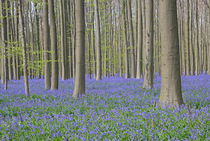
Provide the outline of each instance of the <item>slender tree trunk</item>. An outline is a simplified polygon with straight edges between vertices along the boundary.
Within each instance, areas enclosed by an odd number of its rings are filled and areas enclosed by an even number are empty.
[[[128,58],[128,49],[126,48],[128,48],[127,33],[127,27],[126,18],[126,14],[125,9],[126,11],[125,6],[125,0],[123,0],[123,16],[124,30],[124,37],[125,47],[124,51],[125,55],[125,78],[129,78],[130,77],[129,74],[129,66],[128,61],[129,63]]]
[[[73,10],[72,19],[73,28],[72,35],[72,62],[73,66],[72,64],[73,68],[73,76],[75,80],[76,68],[76,58],[75,54],[76,40],[76,27],[75,18],[76,20],[75,11],[76,11],[75,8],[75,1],[73,0],[72,3],[72,10],[73,8],[72,12]]]
[[[7,21],[6,6],[6,0],[1,0],[2,4],[1,2],[2,6],[1,4],[2,12],[2,18],[3,16],[2,23],[2,31],[3,47],[4,45],[3,51],[3,55],[4,57],[2,65],[3,63],[3,71],[2,69],[3,75],[2,74],[3,78],[3,80],[2,78],[4,85],[4,89],[7,90],[8,86],[8,71],[7,56],[7,49],[8,45],[7,32],[7,23],[8,25]]]
[[[4,76],[3,69],[3,59],[1,57],[0,62],[1,69],[0,67],[0,73],[1,83],[3,83],[3,74]],[[1,55],[3,51],[2,50],[1,48],[0,51]],[[1,41],[1,36],[0,39]]]
[[[39,17],[40,19],[40,47],[41,45],[40,52],[40,59],[41,57],[40,62],[40,76],[41,74],[40,79],[42,75],[43,79],[44,78],[44,74],[45,70],[44,65],[45,67],[44,60],[44,35],[43,31],[44,33],[43,28],[43,17]]]
[[[16,11],[16,26],[15,24],[16,28],[16,34],[17,48],[19,48],[19,25],[18,27],[19,23],[19,12],[18,8],[19,9],[17,1],[15,1],[16,8],[17,10]],[[16,62],[16,66],[17,70],[16,72],[17,80],[20,80],[20,74],[19,63],[20,65],[19,60],[19,53],[17,49],[16,56],[16,60],[15,58]]]
[[[13,71],[13,79],[16,80],[17,80],[16,71],[17,71],[15,58],[16,56],[15,51],[15,47],[12,49],[13,55],[12,54],[12,59],[13,65],[12,63]],[[15,30],[16,32],[15,25],[15,20],[16,19],[12,18],[12,26],[13,30],[12,31],[12,35],[13,41],[17,41],[14,39],[16,38],[15,35]],[[12,6],[12,11],[13,11],[12,15],[14,15],[15,7],[13,3]],[[15,44],[13,45],[15,46]]]
[[[165,104],[172,107],[183,104],[183,101],[181,91],[181,85],[180,68],[179,53],[178,28],[177,15],[177,11],[176,0],[160,0],[159,3],[160,26],[162,50],[161,51],[161,68],[162,66],[161,73],[161,90],[160,95],[159,104],[164,106]]]
[[[77,0],[76,2],[75,0],[75,4],[76,20],[76,72],[75,76],[74,87],[73,98],[75,98],[76,99],[84,94],[85,94],[85,30],[84,5],[84,0]]]
[[[57,39],[56,34],[57,36],[56,29],[55,18],[54,5],[54,1],[50,0],[48,0],[48,5],[50,20],[50,33],[51,41],[52,61],[52,73],[51,86],[51,90],[58,89],[58,61],[57,44]]]
[[[31,60],[32,60],[31,64],[32,68],[31,67],[32,78],[36,77],[35,76],[35,70],[34,69],[35,65],[34,60],[35,62],[35,57],[34,53],[35,49],[34,36],[34,25],[33,21],[34,23],[32,13],[31,11],[30,16],[31,20],[30,18],[31,33],[31,47],[32,45],[31,50],[32,54],[31,55]]]
[[[40,54],[41,50],[40,43],[40,33],[39,26],[40,22],[39,21],[39,17],[37,9],[37,4],[33,5],[35,6],[35,10],[36,20],[36,38],[37,52],[37,56],[38,62],[37,60],[38,72],[38,78],[41,78],[41,72],[39,66],[41,66],[40,61],[41,57]]]
[[[205,72],[203,73],[207,74],[208,68],[208,63],[207,65],[208,62],[208,58],[207,60],[208,56],[207,58],[208,54],[208,37],[207,39],[208,35],[208,34],[207,30],[208,32],[207,24],[209,23],[205,22],[205,34],[204,37],[205,43],[204,47],[205,45],[204,50],[204,70]],[[205,19],[207,22],[207,16],[208,18],[207,14],[207,10],[205,10],[205,15],[206,19]]]
[[[180,46],[181,50],[181,53],[182,57],[181,55],[182,60],[181,64],[182,62],[182,70],[184,75],[186,75],[186,60],[185,51],[186,53],[185,48],[185,40],[184,35],[185,37],[184,31],[184,27],[185,29],[184,24],[184,18],[183,14],[184,12],[184,8],[182,6],[182,1],[180,1],[179,6],[180,6],[180,10],[181,14],[180,13],[181,18],[180,16],[180,23],[181,21],[180,26],[181,28],[180,33],[181,47]]]
[[[139,6],[138,11],[138,38],[137,42],[138,40],[137,45],[137,73],[136,77],[139,79],[142,78],[143,74],[142,65],[142,58],[143,60],[142,55],[143,39],[143,30],[142,15],[142,2],[140,2],[142,1],[138,2],[138,8]]]
[[[9,51],[12,50],[11,49],[11,45],[12,41],[11,38],[12,34],[11,36],[12,31],[11,22],[11,9],[10,4],[11,3],[7,0],[7,9],[10,9],[10,10],[6,10],[7,12],[7,46],[9,49]],[[13,76],[12,73],[12,65],[11,54],[10,56],[11,52],[10,52],[8,52],[7,58],[8,66],[8,80],[12,80]]]
[[[101,63],[102,65],[101,56],[101,39],[100,30],[101,32],[100,25],[99,11],[98,8],[98,0],[94,0],[95,4],[95,11],[96,27],[96,42],[97,58],[97,69],[96,80],[101,80],[102,78],[102,67]]]
[[[121,25],[122,24],[118,24],[118,55],[119,65],[118,63],[119,67],[119,77],[122,77],[122,48],[121,33]],[[121,15],[120,17],[121,10],[120,6],[119,7],[119,15],[118,13],[119,16],[118,17],[119,23],[121,23]],[[120,2],[119,0],[118,3],[120,5]]]
[[[143,29],[143,45],[142,49],[143,55],[143,73],[145,76],[145,58],[146,54],[145,56],[146,42],[146,9],[145,11],[146,7],[145,9],[146,5],[145,7],[146,3],[145,5],[146,1],[145,3],[146,0],[142,0],[142,15]]]
[[[148,89],[154,88],[153,87],[153,75],[154,71],[153,60],[153,22],[153,0],[147,0],[145,4],[146,8],[146,40],[145,57],[145,68],[144,81],[143,88]]]
[[[88,70],[89,78],[91,79],[92,70],[91,69],[91,51],[90,50],[92,46],[91,43],[91,30],[88,34],[88,42],[89,40],[88,47]]]
[[[208,36],[207,34],[208,38],[208,39],[210,39],[210,2],[209,0],[208,7],[208,11],[209,9],[208,14],[208,18],[209,20],[207,24],[208,24]],[[209,58],[210,54],[210,40],[209,40],[208,41],[208,61],[207,59],[208,63],[208,73],[210,76],[210,56]]]
[[[2,71],[2,58],[0,58],[0,78],[2,81],[2,74],[3,76]],[[0,29],[0,31],[0,40],[2,40],[1,34],[2,36],[1,31]],[[0,48],[0,54],[2,54],[3,50],[2,52],[2,48]],[[0,11],[1,9],[1,4],[0,6]],[[2,45],[1,41],[0,44],[1,45]],[[2,15],[1,14],[1,16],[2,16]]]
[[[156,35],[155,33],[156,38],[156,42],[154,46],[156,50],[156,54],[153,55],[157,58],[155,58],[156,62],[156,71],[160,77],[160,71],[161,71],[160,67],[161,69],[160,64],[160,47],[161,49],[160,42],[161,42],[160,39],[159,23],[159,10],[158,5],[159,1],[156,1],[155,3],[156,11],[153,13],[156,13],[156,22],[155,20],[156,28]],[[156,48],[155,46],[156,44]]]
[[[200,52],[199,56],[200,58],[199,57],[200,61],[200,73],[203,73],[203,25],[202,24],[203,18],[201,15],[200,24],[200,49],[199,47]]]
[[[44,38],[43,36],[44,40],[44,57],[45,65],[44,69],[45,67],[44,73],[45,85],[45,89],[48,90],[49,90],[51,86],[50,73],[50,63],[49,50],[50,52],[49,45],[49,29],[48,14],[48,0],[43,0],[44,3],[43,8],[43,25],[44,33],[43,31],[44,35],[43,34]]]
[[[93,70],[94,78],[96,78],[96,61],[95,48],[95,36],[94,27],[94,23],[92,26],[92,32],[91,33],[92,37],[91,35],[92,40],[90,41],[92,41],[92,45],[93,57]],[[94,21],[94,13],[93,11],[92,20],[92,24]]]
[[[108,9],[107,11],[108,8],[106,6],[107,4],[103,5],[106,7],[103,8],[105,9],[104,12],[105,19],[104,24],[106,24],[105,27],[105,38],[104,36],[105,40],[105,44],[104,59],[104,76],[107,77],[108,75],[107,76],[108,72],[108,68],[107,70],[108,66],[107,68],[108,64],[107,58],[108,54],[107,56],[108,41],[108,29],[107,22],[108,20],[106,19],[108,19],[106,15],[106,11],[108,14]],[[106,1],[105,3],[107,3]]]
[[[180,73],[182,76],[182,69],[183,71],[182,62],[183,61],[182,54],[182,14],[180,6],[181,0],[178,0],[177,3],[177,15],[179,15],[177,18],[178,24],[178,28],[179,42],[179,46],[180,60]]]
[[[128,11],[128,15],[129,27],[130,33],[129,31],[130,35],[130,53],[131,57],[130,55],[131,59],[131,70],[130,68],[131,74],[131,78],[135,78],[135,59],[134,55],[135,57],[134,52],[134,41],[133,26],[132,17],[131,4],[131,0],[129,0],[127,1]]]
[[[193,2],[191,1],[190,16],[190,26],[189,24],[190,28],[190,31],[189,29],[190,33],[189,32],[190,40],[190,46],[191,44],[190,51],[190,59],[191,63],[190,61],[191,67],[191,75],[195,75],[195,68],[194,63],[195,65],[194,61],[195,63],[194,58],[195,60],[194,53],[194,44],[193,40],[194,42],[193,35],[193,30],[194,32],[193,28],[194,30],[193,23]]]
[[[109,9],[109,14],[110,14],[109,18],[109,22],[107,23],[111,23],[107,26],[109,27],[108,30],[109,28],[109,32],[108,36],[109,34],[108,38],[109,40],[109,44],[108,47],[109,45],[108,50],[108,77],[112,76],[112,58],[111,60],[112,56],[112,51],[111,51],[113,47],[113,29],[112,24],[113,20],[112,13],[112,5],[110,0],[108,3],[109,7],[108,5]]]
[[[189,0],[185,0],[187,1],[186,6],[187,19],[186,17],[185,20],[186,18],[185,25],[185,33],[184,31],[185,36],[185,40],[186,54],[186,75],[190,75],[190,46],[189,31],[189,17],[190,19],[189,15],[190,11],[189,13]]]
[[[67,67],[68,69],[67,60],[67,54],[66,56],[67,52],[66,47],[67,46],[66,35],[66,28],[65,21],[66,21],[64,9],[65,5],[65,0],[60,0],[60,9],[61,21],[60,19],[61,23],[61,64],[62,68],[61,66],[62,72],[61,71],[62,80],[68,79],[67,78],[67,69],[68,71]]]
[[[200,0],[196,0],[196,20],[197,34],[196,33],[197,37],[196,42],[197,42],[196,47],[196,52],[195,50],[196,54],[196,65],[195,74],[198,75],[200,74],[200,61],[199,56],[200,50],[199,52],[200,44],[199,33],[200,35],[199,31],[200,33],[199,28],[199,12],[198,1]]]
[[[28,76],[27,67],[27,63],[26,48],[25,36],[24,31],[24,23],[23,18],[24,20],[23,15],[22,8],[23,0],[19,0],[19,18],[20,28],[21,38],[22,44],[23,50],[22,48],[23,52],[23,67],[24,77],[25,91],[26,97],[29,97],[30,95],[29,91]]]
[[[67,1],[66,7],[67,5],[67,11],[65,11],[69,14],[66,14],[67,18],[66,17],[67,21],[67,25],[66,23],[67,27],[69,28],[66,29],[68,29],[67,33],[67,37],[68,47],[67,45],[68,49],[68,56],[69,74],[68,73],[70,79],[71,78],[73,77],[73,68],[72,64],[73,66],[72,59],[72,44],[73,46],[72,41],[72,30],[73,30],[71,26],[70,28],[68,25],[72,26],[72,14],[69,13],[73,13],[72,10],[71,5],[72,7],[71,1]]]

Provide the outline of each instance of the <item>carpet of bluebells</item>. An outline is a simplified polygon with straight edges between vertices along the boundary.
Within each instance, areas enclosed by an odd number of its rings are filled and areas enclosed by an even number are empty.
[[[195,140],[204,141],[210,140],[210,76],[204,74],[197,76],[182,76],[182,88],[183,98],[186,105],[176,109],[166,108],[161,108],[155,105],[158,101],[160,90],[160,77],[155,75],[154,82],[154,89],[150,90],[142,89],[143,79],[127,79],[116,77],[105,78],[99,82],[92,79],[86,79],[86,95],[77,100],[72,100],[73,86],[73,80],[59,81],[59,90],[55,91],[48,91],[44,90],[44,79],[34,79],[29,81],[31,97],[27,99],[24,94],[24,86],[23,79],[16,81],[9,81],[9,90],[4,90],[2,85],[0,85],[0,140],[65,140],[74,140],[78,141],[97,140],[118,140],[122,141],[129,140],[171,140],[182,141]]]

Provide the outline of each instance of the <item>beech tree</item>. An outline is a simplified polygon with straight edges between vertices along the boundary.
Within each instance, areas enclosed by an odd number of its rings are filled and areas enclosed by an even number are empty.
[[[209,18],[208,31],[208,39],[210,38],[210,0],[208,3],[208,14]],[[210,57],[208,57],[208,73],[210,76]],[[208,56],[210,56],[210,40],[208,40],[208,51]]]
[[[126,4],[125,0],[123,0],[123,17],[124,31],[124,45],[125,43],[124,50],[125,55],[124,53],[125,56],[124,59],[125,57],[124,61],[125,67],[125,78],[129,78],[130,77],[129,70],[129,63],[128,48],[127,33],[127,27],[126,16],[127,18],[126,11]]]
[[[1,77],[3,84],[4,82],[4,89],[7,90],[8,84],[8,71],[7,56],[7,48],[8,44],[7,35],[7,22],[6,7],[6,0],[1,0],[2,4],[1,6],[2,10],[2,18],[3,16],[2,23],[2,39],[3,43],[2,41],[3,49],[3,54],[2,69],[3,69],[2,72],[2,79]]]
[[[69,68],[67,60],[68,60],[67,57],[68,59],[67,54],[68,56],[67,48],[66,27],[66,19],[67,21],[65,14],[66,9],[65,8],[66,3],[67,5],[66,0],[60,0],[60,19],[61,23],[60,21],[61,29],[61,54],[60,52],[61,58],[61,76],[62,80],[66,80],[68,78],[67,73],[68,75],[68,70]]]
[[[19,1],[18,5],[19,3],[19,15],[20,31],[21,40],[23,55],[23,67],[24,77],[25,91],[26,97],[29,97],[30,96],[29,91],[28,77],[27,64],[26,48],[25,35],[24,30],[23,11],[22,13],[23,7],[22,9],[23,0],[19,0],[18,3]]]
[[[96,76],[96,80],[101,80],[102,78],[102,67],[101,63],[102,65],[101,56],[101,37],[100,33],[101,35],[100,31],[101,33],[100,24],[99,12],[98,7],[98,0],[94,0],[95,6],[95,12],[96,28],[96,41],[97,57],[97,69],[96,69],[97,71]]]
[[[145,1],[146,11],[146,38],[145,55],[145,63],[144,67],[145,71],[144,76],[144,81],[143,88],[148,89],[154,88],[153,87],[153,75],[154,71],[153,60],[153,0],[147,0]]]
[[[49,17],[50,19],[50,32],[51,44],[51,48],[52,64],[52,71],[51,86],[51,90],[58,89],[58,61],[57,44],[57,36],[55,19],[54,2],[53,0],[48,0]]]
[[[75,0],[75,5],[76,29],[76,69],[74,83],[74,87],[73,98],[75,98],[76,99],[84,94],[85,94],[85,26],[84,9],[84,0],[77,0],[76,2]]]
[[[50,64],[49,60],[50,62],[49,53],[50,49],[49,48],[49,29],[48,14],[48,0],[43,0],[44,5],[43,6],[43,25],[44,33],[43,31],[44,35],[43,34],[44,42],[44,57],[45,65],[44,69],[45,68],[44,74],[45,78],[44,76],[45,80],[45,89],[48,89],[46,90],[50,89],[51,85],[50,72]]]
[[[137,45],[137,72],[136,76],[138,79],[142,78],[143,74],[142,61],[143,63],[142,59],[144,58],[142,56],[143,52],[142,54],[143,48],[142,50],[143,46],[143,29],[142,14],[142,1],[139,1],[138,4],[138,23],[137,21],[138,28],[138,32],[137,36],[138,34],[137,38],[138,36]]]
[[[131,78],[135,78],[136,73],[135,68],[135,62],[134,47],[134,37],[133,28],[132,15],[131,4],[131,0],[128,0],[127,3],[127,8],[128,6],[127,10],[128,18],[129,28],[130,38],[129,36],[130,40],[130,59],[131,64],[130,67],[131,65],[130,74]]]
[[[165,104],[172,107],[183,104],[183,100],[181,90],[181,82],[180,71],[179,50],[178,28],[177,13],[177,7],[176,0],[160,0],[159,3],[160,28],[161,40],[161,47],[162,45],[161,52],[161,86],[159,102],[160,105],[165,105]]]

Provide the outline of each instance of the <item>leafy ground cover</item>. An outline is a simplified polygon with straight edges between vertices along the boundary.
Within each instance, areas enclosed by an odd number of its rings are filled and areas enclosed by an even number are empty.
[[[188,105],[178,109],[163,108],[157,107],[154,103],[158,101],[160,89],[160,77],[155,76],[153,90],[146,90],[142,89],[143,79],[126,79],[115,77],[108,78],[98,81],[86,79],[86,95],[78,100],[73,100],[71,96],[73,91],[73,80],[60,81],[59,91],[44,91],[44,80],[35,79],[30,81],[30,92],[32,96],[26,100],[24,93],[24,85],[23,80],[9,82],[9,90],[5,91],[1,84],[0,93],[0,140],[26,140],[30,141],[35,140],[101,140],[118,140],[122,141],[129,140],[197,140],[205,141],[210,139],[209,127],[210,125],[209,115],[210,107],[210,75],[201,75],[197,76],[182,76],[182,90],[184,101]]]

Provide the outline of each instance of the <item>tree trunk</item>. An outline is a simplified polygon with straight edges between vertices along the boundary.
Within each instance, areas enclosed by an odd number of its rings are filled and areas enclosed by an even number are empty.
[[[17,1],[15,1],[16,8],[17,10],[15,11],[17,12],[16,15],[17,15],[16,18],[16,26],[15,24],[16,28],[16,36],[17,46],[16,46],[18,49],[19,45],[19,26],[18,28],[19,22],[19,12],[18,8],[19,9]],[[20,60],[19,62],[19,53],[17,50],[16,55],[16,60],[15,58],[16,62],[16,66],[17,70],[16,72],[17,80],[20,80],[20,71],[19,66],[20,62],[19,64]]]
[[[85,30],[84,5],[84,0],[77,0],[76,2],[75,0],[75,5],[76,23],[76,72],[75,76],[74,87],[73,98],[75,98],[76,99],[84,94],[85,94]]]
[[[13,71],[13,79],[16,80],[17,80],[16,71],[17,67],[16,69],[16,65],[15,56],[16,56],[15,51],[15,46],[12,50],[13,54],[12,55],[12,59],[13,65],[12,63]],[[16,19],[12,18],[12,28],[13,26],[12,35],[13,41],[16,41],[15,30],[15,20]],[[14,8],[15,10],[14,4],[12,4],[12,8],[13,12],[12,15],[14,15],[14,10],[15,12]]]
[[[97,59],[97,69],[96,69],[97,71],[96,76],[96,80],[101,80],[102,78],[102,67],[101,63],[102,65],[101,56],[101,40],[100,29],[101,31],[100,26],[100,20],[99,15],[98,4],[98,0],[94,0],[95,4],[95,11],[96,27],[96,43]]]
[[[51,41],[52,61],[52,75],[51,86],[51,90],[58,89],[58,61],[57,44],[57,38],[55,19],[54,5],[54,1],[50,0],[48,0],[48,5],[50,20],[50,33]]]
[[[128,15],[129,27],[130,33],[129,31],[130,35],[130,53],[131,57],[130,55],[131,59],[130,57],[131,61],[131,70],[130,68],[131,74],[131,78],[135,78],[135,59],[134,55],[135,57],[134,52],[134,41],[133,26],[132,17],[131,4],[131,0],[129,0],[127,1],[128,11]]]
[[[181,12],[180,19],[180,29],[181,27],[180,33],[181,47],[180,46],[181,50],[180,49],[181,53],[181,57],[182,61],[181,59],[182,63],[181,61],[182,65],[182,70],[181,75],[183,71],[184,76],[185,74],[186,76],[186,63],[185,48],[185,43],[184,34],[185,36],[184,31],[184,17],[183,12],[184,14],[184,8],[182,6],[182,2],[181,0],[179,4],[180,10],[180,14]]]
[[[129,64],[128,57],[128,49],[126,48],[128,48],[127,33],[127,27],[126,18],[126,14],[125,9],[126,11],[125,4],[125,0],[123,0],[123,16],[124,30],[124,37],[125,47],[124,51],[125,55],[125,77],[126,79],[130,77],[129,74],[129,65],[128,62]]]
[[[190,51],[190,59],[191,63],[190,61],[191,67],[191,75],[194,75],[195,74],[195,70],[194,63],[195,65],[194,61],[195,63],[194,58],[195,60],[194,53],[194,44],[193,40],[194,42],[193,35],[193,30],[194,32],[193,28],[194,30],[193,23],[193,2],[191,1],[190,16],[190,26],[189,24],[190,28],[190,31],[189,29],[190,33],[189,32],[190,40],[190,46],[191,44]]]
[[[190,75],[190,46],[189,31],[189,23],[190,19],[189,19],[190,17],[189,12],[190,14],[189,9],[189,0],[187,0],[186,9],[187,14],[187,18],[185,18],[186,22],[185,20],[185,33],[184,31],[185,36],[185,40],[186,54],[186,75]]]
[[[73,73],[73,77],[75,80],[76,68],[76,61],[75,50],[76,44],[75,46],[76,42],[76,27],[75,18],[76,20],[75,11],[75,0],[73,0],[72,3],[72,10],[73,8],[72,12],[73,10],[72,19],[73,28],[72,35],[72,61]]]
[[[196,42],[197,42],[196,47],[196,52],[195,50],[196,54],[196,65],[195,74],[198,75],[200,74],[200,63],[199,54],[200,50],[199,52],[200,44],[199,33],[200,35],[199,31],[200,33],[199,28],[199,12],[198,1],[200,0],[196,0],[196,20],[197,34],[196,33],[197,37]]]
[[[7,44],[9,51],[11,50],[11,42],[12,44],[11,35],[12,37],[11,32],[12,34],[11,19],[12,19],[11,16],[11,9],[10,4],[11,3],[7,0],[7,9],[10,9],[10,10],[6,10],[7,12]],[[12,52],[8,52],[7,58],[8,70],[8,80],[12,80],[13,76],[12,73],[12,62],[11,53]]]
[[[37,51],[37,55],[38,59],[37,64],[36,63],[38,70],[37,68],[38,72],[38,78],[41,78],[41,74],[40,67],[41,65],[40,61],[41,57],[40,52],[41,52],[40,41],[40,32],[39,25],[40,25],[38,13],[37,9],[37,5],[36,2],[34,6],[35,6],[36,23],[36,39]]]
[[[61,26],[61,67],[62,65],[61,70],[62,70],[61,75],[62,80],[66,80],[67,78],[67,72],[68,68],[67,61],[67,49],[66,45],[67,47],[66,32],[66,26],[65,21],[66,21],[64,9],[65,5],[65,0],[60,0],[60,13],[61,21],[60,19],[61,23],[60,22]]]
[[[146,40],[145,57],[145,68],[144,81],[143,88],[148,89],[152,89],[153,87],[153,75],[154,71],[153,60],[153,22],[153,0],[147,0],[145,4],[146,8]]]
[[[177,15],[177,11],[176,0],[160,0],[159,3],[160,26],[161,40],[162,47],[161,50],[161,90],[160,94],[159,103],[160,105],[165,106],[165,104],[168,106],[174,107],[183,104],[183,101],[181,91],[181,85],[180,68],[179,53],[178,28]]]
[[[208,35],[208,39],[210,39],[210,1],[209,0],[208,7],[208,11],[209,9],[208,13],[209,13],[208,15],[209,19],[208,17],[209,21],[208,24],[207,22],[208,26],[208,33],[207,37]],[[210,54],[210,40],[208,40],[208,61],[207,59],[208,63],[208,73],[210,76],[210,56],[209,58]]]
[[[121,35],[121,31],[122,27],[121,29],[121,24],[120,24],[118,26],[118,53],[119,51],[118,55],[119,65],[118,63],[119,67],[119,77],[122,77],[122,48],[121,50],[122,46]],[[119,15],[118,20],[119,18],[119,23],[122,23],[121,22],[121,15],[120,17],[121,9],[119,5]],[[118,1],[118,2],[120,6],[120,1]]]
[[[91,66],[91,51],[90,50],[92,46],[91,43],[91,31],[89,31],[88,36],[89,37],[87,37],[89,42],[88,45],[88,76],[91,80],[91,73],[92,75]]]
[[[94,27],[94,23],[92,26],[91,38],[92,40],[91,39],[92,45],[93,59],[93,70],[94,78],[96,78],[96,61],[95,48],[95,36]],[[92,18],[92,24],[94,21],[94,13],[93,11]]]
[[[143,30],[142,15],[142,2],[140,2],[142,1],[138,2],[138,8],[139,6],[138,11],[138,38],[137,42],[138,40],[137,45],[137,73],[136,77],[139,79],[142,78],[143,74],[142,67],[142,55],[143,39]]]
[[[43,0],[44,3],[43,8],[43,25],[44,33],[43,31],[44,36],[43,34],[44,38],[43,36],[44,40],[44,54],[45,68],[44,66],[45,70],[44,73],[45,85],[45,89],[48,90],[49,90],[51,86],[50,73],[50,61],[49,63],[50,59],[49,52],[50,51],[49,46],[49,29],[48,14],[48,0]]]
[[[93,73],[95,79],[96,77],[96,57],[95,53],[96,55],[95,50],[95,37],[94,24],[92,24],[92,25],[91,29],[92,27],[91,32],[91,43],[92,47],[93,59]],[[94,11],[91,16],[91,23],[94,23]]]
[[[27,63],[26,48],[26,44],[25,40],[24,27],[23,15],[22,8],[23,0],[19,0],[19,17],[20,29],[21,37],[22,45],[23,49],[22,47],[23,55],[23,67],[24,77],[25,91],[26,97],[29,97],[30,95],[29,91],[28,76],[27,67]]]
[[[3,17],[2,22],[2,33],[3,47],[4,45],[3,52],[3,71],[2,69],[3,74],[2,76],[4,78],[2,79],[4,84],[4,89],[7,90],[8,84],[8,71],[7,56],[7,49],[8,45],[7,32],[7,21],[6,6],[6,0],[1,0],[2,4],[1,2],[2,14]]]

